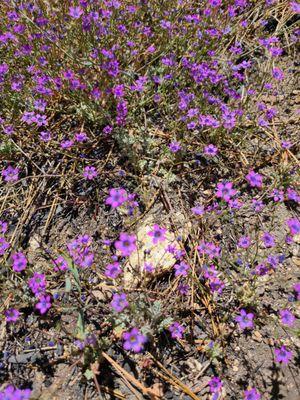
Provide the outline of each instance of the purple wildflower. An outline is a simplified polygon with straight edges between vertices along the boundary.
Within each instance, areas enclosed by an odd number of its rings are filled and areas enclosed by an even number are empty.
[[[20,313],[17,309],[11,308],[7,310],[4,313],[7,322],[15,322],[19,319]]]
[[[255,173],[252,169],[246,176],[246,178],[251,187],[256,187],[261,188],[262,186],[262,178],[263,178],[261,174]]]
[[[16,272],[20,272],[24,270],[26,268],[27,264],[27,260],[24,254],[25,253],[19,252],[12,254],[13,268],[13,270]]]
[[[293,353],[292,352],[287,350],[285,346],[281,346],[281,348],[275,348],[274,353],[275,351],[275,361],[278,363],[288,364],[291,359],[293,355]]]
[[[295,319],[295,316],[287,309],[282,309],[284,310],[280,310],[279,314],[280,314],[281,323],[284,325],[291,327],[294,323]]]
[[[179,152],[177,151],[181,150],[181,145],[180,143],[176,141],[172,141],[169,145],[170,146],[168,146],[171,152],[174,153]]]
[[[135,251],[137,247],[136,246],[136,237],[134,234],[132,235],[122,232],[119,237],[119,240],[115,242],[115,248],[121,252],[122,256],[126,257],[131,255],[133,251]]]
[[[61,256],[53,260],[54,267],[54,271],[65,271],[69,269],[68,262]]]
[[[110,278],[115,279],[123,272],[121,268],[119,263],[117,262],[113,262],[115,263],[108,264],[104,272],[105,276]]]
[[[140,332],[137,328],[133,328],[128,332],[123,333],[124,344],[123,345],[124,349],[127,350],[134,351],[132,352],[138,353],[142,351],[144,347],[144,345],[147,341],[147,337],[140,333]]]
[[[188,271],[190,268],[190,266],[186,263],[183,261],[182,260],[179,264],[175,264],[174,266],[175,272],[175,276],[186,276]]]
[[[274,67],[272,71],[273,78],[279,81],[283,80],[284,79],[284,75],[282,70],[280,68],[276,67]]]
[[[97,177],[98,173],[96,168],[93,166],[86,166],[84,169],[83,175],[85,179],[90,180],[92,180]]]
[[[38,309],[41,314],[45,314],[51,307],[51,299],[50,295],[42,295],[39,297],[39,301],[35,306],[35,308]]]
[[[190,210],[192,211],[194,215],[203,215],[205,211],[204,207],[200,205],[194,207]]]
[[[115,311],[120,312],[122,312],[127,306],[128,308],[129,303],[128,303],[126,294],[124,293],[119,294],[115,293],[111,302],[111,305]]]
[[[233,183],[231,182],[226,182],[224,183],[218,183],[216,193],[216,197],[221,198],[227,202],[238,192],[234,189],[233,188]]]
[[[105,203],[111,206],[112,208],[116,208],[120,206],[125,202],[127,201],[128,196],[126,190],[122,188],[118,189],[113,188],[109,190],[109,196],[106,200]]]
[[[268,232],[264,232],[262,236],[262,239],[266,248],[270,248],[275,246],[275,241],[274,236],[273,236]]]
[[[19,179],[18,175],[19,173],[19,169],[17,168],[13,168],[12,166],[8,166],[7,168],[3,170],[1,174],[4,180],[4,181],[9,182],[14,182],[18,180]]]
[[[171,337],[175,339],[182,339],[185,329],[182,325],[177,322],[173,322],[168,328],[171,334]]]
[[[0,392],[0,400],[29,400],[31,395],[31,390],[29,389],[21,389],[23,390],[13,387],[12,385],[8,385],[4,390]]]
[[[165,236],[166,230],[167,229],[163,228],[156,224],[155,223],[152,229],[152,230],[147,233],[148,235],[148,236],[152,237],[152,242],[153,244],[157,244],[159,242],[163,242],[166,238]]]
[[[46,279],[44,274],[40,274],[36,272],[35,272],[33,276],[29,279],[28,284],[28,285],[32,291],[35,295],[39,295],[45,291],[46,285]]]
[[[288,219],[286,222],[290,230],[291,235],[296,235],[300,234],[300,223],[299,219],[295,218],[290,218],[292,219]]]
[[[2,256],[10,246],[10,243],[6,241],[4,237],[0,237],[0,256]]]
[[[248,236],[244,236],[240,238],[238,242],[238,247],[247,249],[251,244],[251,238]]]
[[[296,294],[296,299],[299,300],[300,300],[300,282],[298,283],[296,283],[293,287],[294,290]]]
[[[0,233],[5,234],[7,230],[8,226],[8,223],[4,221],[1,221],[0,219]]]
[[[259,400],[261,399],[261,395],[260,394],[255,388],[250,388],[252,389],[245,390],[244,393],[244,400]]]
[[[77,6],[73,7],[70,7],[69,10],[69,15],[74,19],[79,19],[83,13],[83,11],[81,7]]]
[[[218,148],[212,144],[208,144],[210,145],[205,146],[204,150],[204,154],[208,156],[212,156],[212,157],[217,155],[218,152]]]
[[[213,393],[217,393],[221,391],[223,386],[223,384],[220,378],[218,377],[213,377],[208,383],[208,384],[210,388],[210,392]]]
[[[235,321],[238,322],[240,329],[243,330],[247,328],[251,329],[252,327],[253,329],[253,322],[254,314],[252,313],[248,313],[243,309],[240,310],[240,315],[235,318]]]

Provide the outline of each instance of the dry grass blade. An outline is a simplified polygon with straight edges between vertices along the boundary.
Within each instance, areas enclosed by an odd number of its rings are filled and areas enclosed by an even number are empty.
[[[156,393],[152,390],[148,388],[147,388],[143,385],[135,378],[123,368],[114,360],[107,354],[104,352],[102,352],[102,356],[110,363],[123,378],[131,383],[142,392],[143,395],[149,396],[149,397],[154,400],[158,400],[162,398],[161,397],[156,395]]]
[[[196,400],[200,400],[200,398],[188,387],[183,383],[175,376],[162,365],[152,354],[148,353],[148,355],[152,358],[156,365],[164,371],[167,376],[166,379],[169,383],[173,384],[181,389],[185,394],[189,395],[192,399]],[[162,373],[161,375],[160,373],[161,377],[163,377]]]

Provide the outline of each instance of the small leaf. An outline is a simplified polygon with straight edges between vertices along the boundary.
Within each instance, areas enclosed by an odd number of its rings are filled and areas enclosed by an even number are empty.
[[[65,292],[68,293],[71,291],[72,286],[71,281],[69,277],[66,277],[65,284]]]
[[[93,379],[93,372],[89,369],[88,369],[84,372],[84,376],[85,376],[87,380],[89,380]]]

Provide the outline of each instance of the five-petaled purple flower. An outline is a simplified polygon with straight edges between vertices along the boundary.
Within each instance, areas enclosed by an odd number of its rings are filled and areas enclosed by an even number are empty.
[[[220,198],[227,202],[229,202],[229,200],[238,192],[234,189],[233,188],[233,183],[231,182],[227,182],[223,183],[218,183],[217,186],[216,193],[216,197]]]
[[[81,7],[77,6],[73,7],[70,7],[69,10],[69,15],[74,19],[79,19],[83,13],[83,11]]]
[[[296,235],[300,234],[300,223],[299,219],[295,218],[291,218],[286,221],[286,222],[289,228],[291,235]]]
[[[251,238],[248,236],[244,236],[240,238],[238,242],[238,247],[247,249],[251,244]]]
[[[182,325],[177,322],[173,322],[168,328],[171,334],[171,337],[175,339],[182,339],[185,329]]]
[[[167,229],[159,226],[160,225],[154,224],[152,230],[147,233],[148,235],[148,236],[152,237],[152,242],[153,244],[157,244],[159,242],[163,242],[166,238],[165,236],[166,230]]]
[[[211,393],[217,393],[221,391],[223,386],[223,384],[220,378],[218,377],[213,377],[208,383],[210,390]]]
[[[244,400],[259,400],[261,399],[261,395],[260,394],[256,389],[257,388],[250,388],[252,389],[245,390],[244,393]]]
[[[96,168],[93,166],[86,166],[84,169],[83,174],[84,178],[88,180],[92,180],[97,177],[98,173]]]
[[[246,176],[246,178],[248,182],[251,187],[256,187],[261,188],[262,186],[262,180],[263,178],[261,174],[257,173],[255,173],[252,169]]]
[[[240,315],[238,316],[236,316],[235,321],[238,322],[240,329],[243,330],[247,328],[253,328],[253,322],[254,314],[252,313],[248,313],[243,309],[240,310]]]
[[[182,261],[178,264],[175,264],[174,266],[175,272],[175,276],[186,276],[190,268],[190,267],[186,262]]]
[[[212,144],[210,144],[204,147],[204,154],[207,156],[212,156],[210,157],[216,156],[218,152],[218,148]]]
[[[122,272],[122,270],[119,263],[118,262],[114,262],[112,263],[107,265],[105,270],[104,272],[105,276],[110,277],[108,278],[116,279]]]
[[[291,351],[287,350],[285,346],[281,346],[281,348],[275,348],[274,353],[275,351],[275,361],[278,363],[288,364],[289,362],[292,358],[293,354]]]
[[[118,312],[122,312],[127,306],[128,308],[129,303],[128,303],[126,294],[124,293],[119,294],[115,293],[111,302],[111,305],[114,310]]]
[[[4,313],[7,322],[15,322],[19,319],[20,313],[17,309],[11,308],[7,310]]]
[[[270,248],[275,246],[275,241],[274,236],[273,236],[268,232],[264,232],[262,236],[262,240],[266,248]]]
[[[125,350],[129,350],[134,352],[137,353],[141,352],[144,348],[144,345],[147,341],[147,337],[142,334],[141,333],[138,329],[134,327],[130,331],[126,332],[123,333],[123,336],[124,342],[123,346]]]
[[[27,264],[27,260],[25,256],[22,252],[16,252],[18,253],[14,253],[12,256],[13,265],[12,266],[14,271],[16,272],[20,272],[24,270],[26,268]]]
[[[282,309],[284,310],[280,310],[279,315],[280,313],[280,319],[282,324],[290,327],[292,326],[295,320],[295,316],[287,309]]]
[[[115,248],[121,252],[122,256],[126,257],[131,255],[133,251],[135,251],[137,247],[136,246],[136,236],[133,234],[131,235],[124,232],[120,234],[119,238],[120,239],[115,242]]]
[[[1,174],[3,178],[6,182],[14,182],[18,180],[19,178],[18,176],[19,172],[19,168],[13,168],[12,166],[8,166],[7,168],[3,170]]]
[[[113,208],[116,208],[120,206],[125,202],[127,201],[128,197],[128,195],[125,189],[121,188],[120,189],[116,188],[113,188],[109,190],[109,195],[105,202],[105,203],[109,205]]]
[[[35,308],[38,309],[41,314],[45,314],[51,307],[51,299],[50,295],[42,295],[39,297],[39,301],[35,306]]]

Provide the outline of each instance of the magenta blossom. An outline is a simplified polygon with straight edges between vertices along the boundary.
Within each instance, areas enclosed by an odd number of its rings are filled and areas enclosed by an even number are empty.
[[[17,309],[11,308],[7,310],[4,313],[7,322],[15,322],[19,319],[20,313]],[[1,396],[0,398],[1,400]]]
[[[223,386],[223,384],[220,378],[218,377],[213,377],[208,383],[208,384],[210,388],[210,392],[213,393],[217,393],[221,391]]]
[[[210,144],[204,147],[204,154],[207,156],[212,156],[210,157],[216,156],[218,152],[218,148],[212,144]]]
[[[115,188],[113,188],[109,190],[109,196],[106,200],[105,203],[113,208],[116,208],[120,206],[125,202],[127,201],[128,195],[125,189],[121,188],[119,189]]]
[[[181,145],[180,143],[176,141],[172,141],[169,145],[170,146],[168,146],[170,150],[173,153],[177,153],[180,149],[181,151]]]
[[[97,177],[98,173],[96,168],[93,166],[87,166],[84,168],[83,177],[88,180],[92,180]]]
[[[256,187],[261,188],[262,186],[262,180],[263,178],[261,174],[255,173],[252,169],[246,176],[246,178],[248,182],[251,187]]]
[[[251,244],[251,238],[248,236],[244,236],[240,238],[238,242],[238,247],[247,249]]]
[[[290,327],[294,324],[295,318],[295,316],[287,309],[282,309],[284,310],[280,310],[279,315],[280,313],[280,319],[282,324]]]
[[[182,260],[179,264],[175,264],[174,266],[175,272],[175,276],[186,276],[190,268],[190,266],[186,263],[183,261]]]
[[[286,222],[290,230],[291,235],[296,235],[300,234],[300,223],[299,219],[295,218],[290,218],[292,219],[288,219]]]
[[[54,267],[54,271],[65,271],[69,269],[68,262],[61,256],[60,256],[53,260]]]
[[[78,6],[74,6],[76,7],[70,7],[69,10],[69,15],[74,19],[78,19],[82,16],[83,12],[82,8]]]
[[[283,80],[284,79],[284,75],[283,71],[279,68],[278,67],[274,67],[272,71],[273,77],[275,79],[279,81]]]
[[[285,346],[281,346],[281,348],[275,348],[274,353],[275,351],[275,360],[277,363],[288,364],[289,362],[292,358],[293,354],[292,352],[287,350]]]
[[[45,274],[40,274],[36,272],[35,272],[33,276],[29,279],[28,284],[28,285],[32,291],[35,295],[38,295],[44,292],[46,288],[46,281]]]
[[[147,341],[147,337],[142,334],[141,333],[137,328],[133,328],[128,332],[123,333],[124,344],[123,346],[125,350],[129,350],[135,352],[133,353],[138,353],[142,351],[144,347],[144,345]]]
[[[132,235],[122,232],[124,233],[120,233],[119,240],[115,242],[115,248],[119,251],[121,252],[122,256],[126,257],[131,255],[133,251],[137,250],[136,241],[136,237],[134,234]]]
[[[20,272],[24,270],[26,268],[27,264],[27,260],[24,254],[25,253],[19,252],[12,254],[13,268],[13,270],[16,272]]]
[[[260,394],[255,388],[250,388],[252,389],[245,390],[244,393],[244,400],[259,400],[261,399],[261,395]]]
[[[162,242],[166,239],[165,235],[166,231],[166,229],[156,224],[155,223],[152,229],[152,230],[147,233],[148,235],[148,236],[152,237],[152,242],[153,244],[157,244],[158,242]]]
[[[4,181],[9,182],[14,182],[18,180],[19,179],[18,175],[19,173],[19,169],[17,168],[13,168],[12,166],[8,166],[7,168],[3,170],[1,174],[4,180]]]
[[[42,295],[39,297],[39,301],[35,306],[35,308],[38,309],[41,314],[45,314],[51,307],[51,299],[50,295]]]
[[[10,246],[10,243],[6,241],[4,237],[0,237],[0,256],[4,255],[6,251]]]
[[[111,305],[114,310],[118,312],[122,312],[127,306],[128,308],[129,303],[128,303],[126,294],[124,293],[119,294],[115,293],[111,302]]]
[[[173,322],[168,328],[171,334],[171,337],[175,339],[182,339],[185,329],[182,325],[177,322]]]
[[[105,276],[109,277],[110,278],[115,279],[123,272],[121,268],[119,263],[117,262],[113,262],[115,263],[108,264],[104,272]]]
[[[262,240],[266,248],[270,248],[275,246],[275,241],[274,236],[273,236],[268,232],[264,232],[262,236]]]
[[[216,197],[220,198],[227,202],[238,192],[234,189],[233,188],[233,183],[231,182],[226,182],[224,183],[218,183],[216,193]]]
[[[243,330],[249,328],[253,328],[253,322],[254,314],[252,313],[248,313],[243,309],[240,310],[240,315],[235,318],[235,321],[238,322],[240,329]]]
[[[29,400],[31,395],[31,390],[29,389],[21,389],[23,390],[14,387],[11,385],[8,386],[0,392],[0,400]]]

